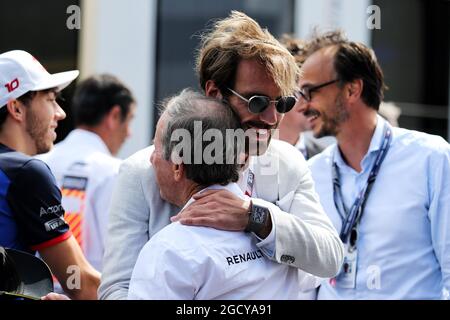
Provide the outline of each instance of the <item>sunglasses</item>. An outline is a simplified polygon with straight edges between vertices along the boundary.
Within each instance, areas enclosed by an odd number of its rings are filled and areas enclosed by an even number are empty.
[[[294,94],[297,99],[301,100],[302,97],[305,101],[310,102],[312,99],[312,94],[313,92],[330,85],[339,81],[339,79],[335,79],[321,84],[309,87],[306,87],[302,89],[297,90]]]
[[[229,91],[244,101],[248,104],[248,108],[251,113],[258,114],[262,112],[267,109],[272,102],[274,102],[278,113],[285,113],[290,111],[293,107],[297,101],[296,97],[292,96],[286,96],[282,97],[277,100],[271,100],[268,96],[258,95],[253,96],[248,99],[244,97],[232,89],[228,88]]]

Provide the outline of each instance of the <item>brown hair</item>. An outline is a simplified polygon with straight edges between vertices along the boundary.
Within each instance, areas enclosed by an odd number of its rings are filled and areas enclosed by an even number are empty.
[[[307,54],[307,50],[306,41],[296,38],[292,35],[288,34],[284,34],[280,39],[280,42],[293,56],[298,66],[301,67],[305,60],[306,60]]]
[[[32,101],[39,91],[29,91],[17,98],[18,102],[19,101],[27,107],[31,104]],[[5,105],[0,108],[0,130],[2,129],[3,125],[5,122],[9,113],[6,105]],[[46,93],[56,91],[55,87],[50,89],[43,90],[40,92]]]
[[[381,102],[384,97],[384,90],[388,88],[385,86],[383,73],[375,55],[374,51],[363,44],[349,41],[345,36],[342,31],[338,30],[316,35],[307,43],[307,57],[319,50],[326,47],[332,46],[336,46],[336,52],[334,58],[334,68],[341,85],[360,78],[363,82],[363,86],[362,99],[366,105],[378,111]]]
[[[299,71],[294,59],[287,49],[282,46],[266,29],[262,29],[257,22],[243,13],[236,11],[232,11],[229,17],[222,20],[217,21],[210,32],[202,35],[201,46],[198,52],[196,62],[196,70],[199,76],[200,84],[204,90],[207,80],[213,80],[222,93],[225,93],[227,87],[233,87],[238,63],[244,59],[259,59],[265,66],[283,95],[290,95],[296,89],[296,79]]]

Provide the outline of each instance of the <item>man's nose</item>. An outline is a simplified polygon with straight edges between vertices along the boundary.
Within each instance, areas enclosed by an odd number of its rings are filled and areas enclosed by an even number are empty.
[[[304,99],[302,99],[298,101],[296,107],[298,112],[305,114],[310,108],[310,102]]]
[[[276,109],[275,102],[271,102],[269,106],[261,113],[260,114],[260,120],[271,126],[276,124],[277,123],[279,114],[278,113]]]
[[[153,166],[154,152],[156,151],[153,151],[150,157],[150,161]]]
[[[56,113],[55,111],[56,120],[58,121],[62,120],[66,118],[66,114],[63,109],[62,109],[58,103],[56,103],[57,107],[56,105]]]
[[[302,112],[304,113],[309,107],[309,103],[303,96],[299,95],[300,96],[295,96],[297,97],[297,101],[295,107],[295,108],[298,112]]]

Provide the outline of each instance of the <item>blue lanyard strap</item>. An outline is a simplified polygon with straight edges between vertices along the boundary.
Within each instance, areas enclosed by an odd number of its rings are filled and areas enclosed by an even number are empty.
[[[336,163],[333,162],[332,172],[333,178],[333,187],[334,203],[343,223],[340,235],[341,240],[346,244],[349,239],[350,233],[359,221],[361,219],[365,203],[368,197],[380,169],[382,163],[389,149],[392,138],[392,131],[390,125],[385,121],[384,132],[384,136],[382,141],[380,150],[372,167],[368,178],[363,188],[359,192],[357,197],[349,211],[345,207],[342,195],[339,170]]]

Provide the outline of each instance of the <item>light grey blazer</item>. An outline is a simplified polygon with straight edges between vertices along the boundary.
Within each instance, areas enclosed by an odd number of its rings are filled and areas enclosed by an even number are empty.
[[[319,277],[333,277],[338,271],[343,259],[343,246],[336,231],[328,217],[324,212],[314,188],[314,184],[306,162],[299,151],[287,143],[273,139],[264,156],[256,157],[253,167],[255,178],[255,186],[259,199],[253,199],[255,204],[262,205],[270,209],[275,229],[275,255],[272,259],[280,263],[288,264]],[[180,209],[161,199],[153,169],[150,163],[150,157],[153,147],[149,147],[139,151],[127,159],[122,164],[112,199],[103,265],[103,271],[99,293],[99,299],[126,299],[131,275],[140,250],[154,234],[170,223],[170,217],[177,214]]]

